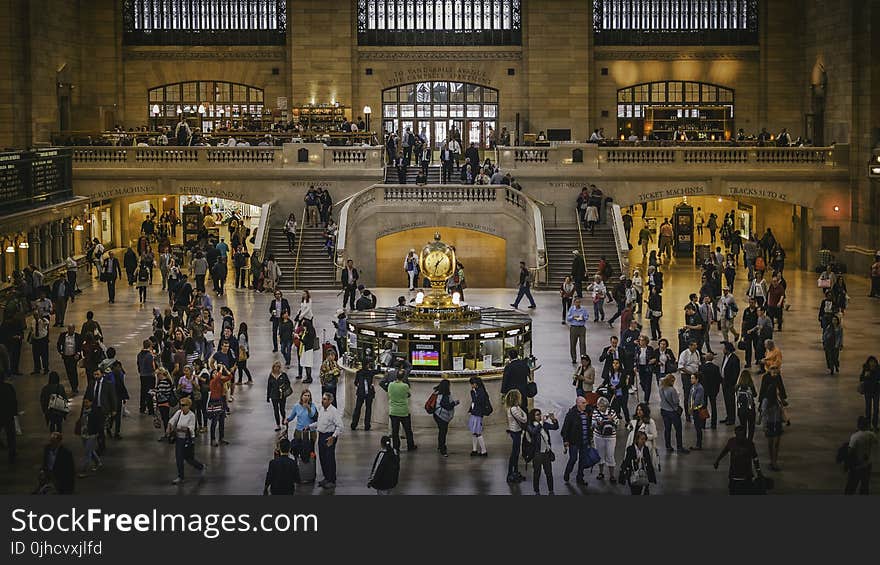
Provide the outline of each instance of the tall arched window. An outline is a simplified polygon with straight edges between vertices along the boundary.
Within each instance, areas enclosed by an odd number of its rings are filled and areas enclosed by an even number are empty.
[[[462,144],[473,142],[482,147],[488,147],[488,138],[491,130],[497,130],[498,112],[498,90],[475,84],[445,81],[433,81],[407,84],[383,90],[382,118],[384,131],[395,131],[401,134],[409,127],[416,134],[423,133],[434,149],[440,147],[454,127],[460,133]]]
[[[722,140],[731,138],[733,130],[734,108],[734,90],[714,84],[686,81],[662,81],[633,85],[617,90],[617,100],[618,136],[625,139],[631,137],[671,140],[675,131],[689,140]]]
[[[232,128],[244,127],[253,130],[261,130],[264,110],[264,93],[263,89],[248,85],[219,81],[192,81],[165,85],[153,88],[148,91],[148,117],[154,129],[161,126],[172,127],[184,116],[190,121],[191,127],[199,127],[202,131],[207,132],[227,127]]]

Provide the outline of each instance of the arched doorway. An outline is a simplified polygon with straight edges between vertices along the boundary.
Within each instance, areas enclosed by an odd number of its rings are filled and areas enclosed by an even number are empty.
[[[618,138],[625,139],[635,136],[639,139],[671,140],[676,131],[691,141],[702,140],[709,141],[730,139],[734,134],[734,90],[720,85],[698,82],[669,80],[631,85],[617,91]]]
[[[490,131],[497,129],[498,112],[498,90],[477,84],[448,81],[433,81],[406,84],[383,90],[382,118],[384,131],[402,134],[408,126],[416,134],[423,133],[433,149],[438,149],[447,138],[453,126],[461,133],[462,144],[477,143],[480,148],[487,148]]]

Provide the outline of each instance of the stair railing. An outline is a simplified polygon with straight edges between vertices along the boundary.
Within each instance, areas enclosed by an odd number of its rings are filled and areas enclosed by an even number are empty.
[[[549,255],[546,248],[546,241],[544,228],[543,215],[539,205],[540,201],[537,201],[521,193],[521,197],[525,203],[525,207],[532,215],[537,254],[535,267],[528,267],[536,284],[536,288],[540,286],[541,280],[541,273],[543,273],[544,282],[549,282],[549,276],[547,275],[549,264]]]
[[[629,258],[629,244],[623,224],[621,208],[617,203],[611,205],[611,216],[610,221],[615,240],[615,246],[619,263],[621,270],[621,274],[625,274],[629,275],[628,256]]]
[[[257,229],[259,238],[255,240],[252,250],[251,256],[259,250],[261,264],[265,264],[266,258],[266,251],[268,246],[270,227],[270,221],[272,210],[277,201],[273,200],[262,205],[260,218]],[[249,272],[251,269],[250,260],[248,266]]]
[[[584,272],[588,281],[589,279],[590,273],[589,273],[586,261],[586,256],[582,230],[582,224],[580,216],[577,210],[575,212],[576,220],[576,224],[578,228],[578,240],[580,249],[580,253],[581,259],[584,265]]]
[[[298,237],[293,276],[294,276],[294,292],[299,291],[298,283],[299,267],[299,263],[302,246],[305,225],[307,218],[307,207],[304,207],[303,211],[302,220],[300,227],[300,232]]]

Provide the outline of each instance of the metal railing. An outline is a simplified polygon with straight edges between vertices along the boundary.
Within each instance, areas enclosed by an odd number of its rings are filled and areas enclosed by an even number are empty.
[[[628,261],[629,249],[629,243],[626,237],[626,233],[624,228],[621,209],[618,204],[612,204],[611,209],[611,223],[612,229],[615,239],[615,246],[618,259],[621,270],[621,274],[625,274],[629,275],[629,265]]]
[[[294,280],[294,292],[298,291],[299,269],[299,264],[303,240],[304,230],[307,220],[308,207],[307,206],[303,208],[303,213],[301,217],[302,221],[301,221],[296,253],[293,276]]]
[[[577,210],[576,209],[575,214],[576,224],[578,228],[578,239],[580,251],[580,256],[584,265],[584,270],[585,276],[589,276],[588,266],[587,266],[585,249],[583,237],[583,229],[582,222]]]

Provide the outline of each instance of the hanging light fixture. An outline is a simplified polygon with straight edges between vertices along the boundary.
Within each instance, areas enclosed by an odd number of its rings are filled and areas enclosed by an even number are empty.
[[[14,240],[11,240],[7,246],[5,248],[5,252],[8,253],[15,253]]]
[[[22,249],[28,249],[29,247],[29,242],[25,240],[24,240],[19,243],[19,248]]]

